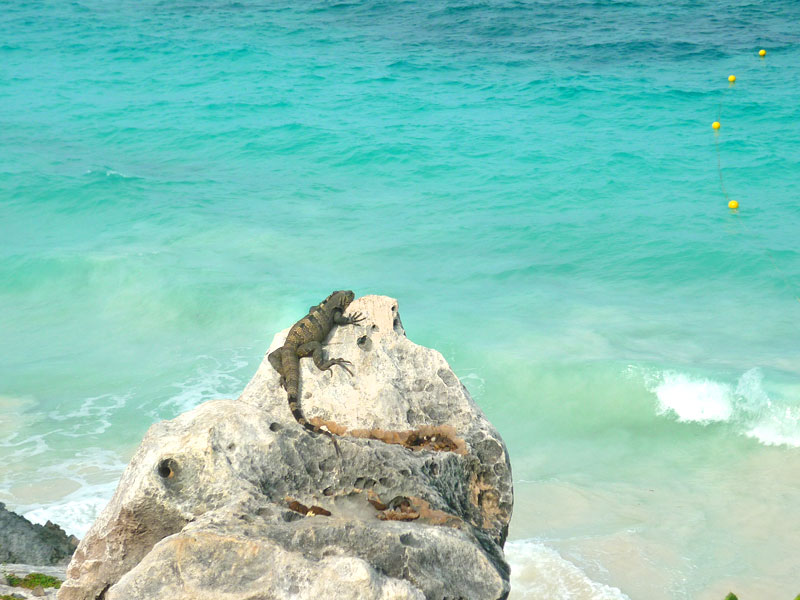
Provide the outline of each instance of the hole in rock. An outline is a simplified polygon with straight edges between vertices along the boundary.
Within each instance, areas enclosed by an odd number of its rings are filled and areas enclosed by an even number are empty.
[[[171,458],[167,458],[162,460],[158,463],[157,470],[159,476],[165,479],[169,479],[173,478],[176,474],[177,468],[177,464],[175,460]]]
[[[277,432],[281,429],[281,425],[276,422],[274,422],[269,425],[269,429],[273,432]]]
[[[282,517],[285,522],[291,522],[303,519],[304,517],[303,515],[297,512],[291,511],[283,511]]]
[[[357,339],[357,344],[362,350],[367,351],[371,350],[372,346],[372,341],[367,335],[363,335]]]
[[[416,547],[420,547],[421,543],[416,539],[414,535],[410,533],[406,533],[399,536],[399,541],[405,546]]]

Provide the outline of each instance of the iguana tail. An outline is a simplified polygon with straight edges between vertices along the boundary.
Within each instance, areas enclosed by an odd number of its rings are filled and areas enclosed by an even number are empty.
[[[290,410],[293,416],[299,424],[312,433],[320,433],[325,435],[330,438],[334,446],[337,456],[341,459],[342,455],[339,447],[334,435],[330,431],[323,429],[308,422],[301,409],[298,402],[296,393],[289,392],[288,400]]]

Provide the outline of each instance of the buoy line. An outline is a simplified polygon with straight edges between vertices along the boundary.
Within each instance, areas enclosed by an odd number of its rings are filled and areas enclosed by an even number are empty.
[[[733,214],[736,224],[740,229],[740,233],[746,232],[751,239],[755,237],[746,222],[738,215],[739,202],[731,199],[725,187],[721,166],[721,153],[719,145],[719,141],[721,122],[722,101],[720,101],[718,107],[717,116],[716,120],[712,123],[712,128],[714,129],[715,147],[717,155],[717,164],[721,190],[729,208]],[[796,292],[800,287],[785,273],[776,260],[769,248],[765,246],[762,248],[779,275],[784,284],[789,288],[795,291],[795,299],[800,303],[800,295]],[[736,76],[732,74],[728,76],[729,88],[733,87],[736,80]],[[758,53],[762,60],[766,54],[766,49],[761,49]]]

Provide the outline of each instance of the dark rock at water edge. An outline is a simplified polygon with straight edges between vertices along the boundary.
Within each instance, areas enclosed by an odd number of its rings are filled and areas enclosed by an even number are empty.
[[[0,502],[0,563],[23,563],[41,565],[54,565],[68,561],[74,552],[78,544],[78,540],[73,536],[68,536],[61,527],[49,521],[44,525],[34,524],[22,516],[7,510],[4,504]]]

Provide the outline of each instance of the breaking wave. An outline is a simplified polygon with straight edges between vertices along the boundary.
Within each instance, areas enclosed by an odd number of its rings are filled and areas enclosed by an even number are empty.
[[[690,422],[705,425],[717,422],[729,424],[740,434],[753,438],[766,445],[783,445],[800,448],[800,406],[791,403],[787,398],[771,395],[765,387],[763,373],[759,368],[747,370],[734,384],[701,377],[692,376],[672,371],[663,371],[653,376],[646,377],[647,389],[657,397],[657,414],[671,417],[680,422]]]

